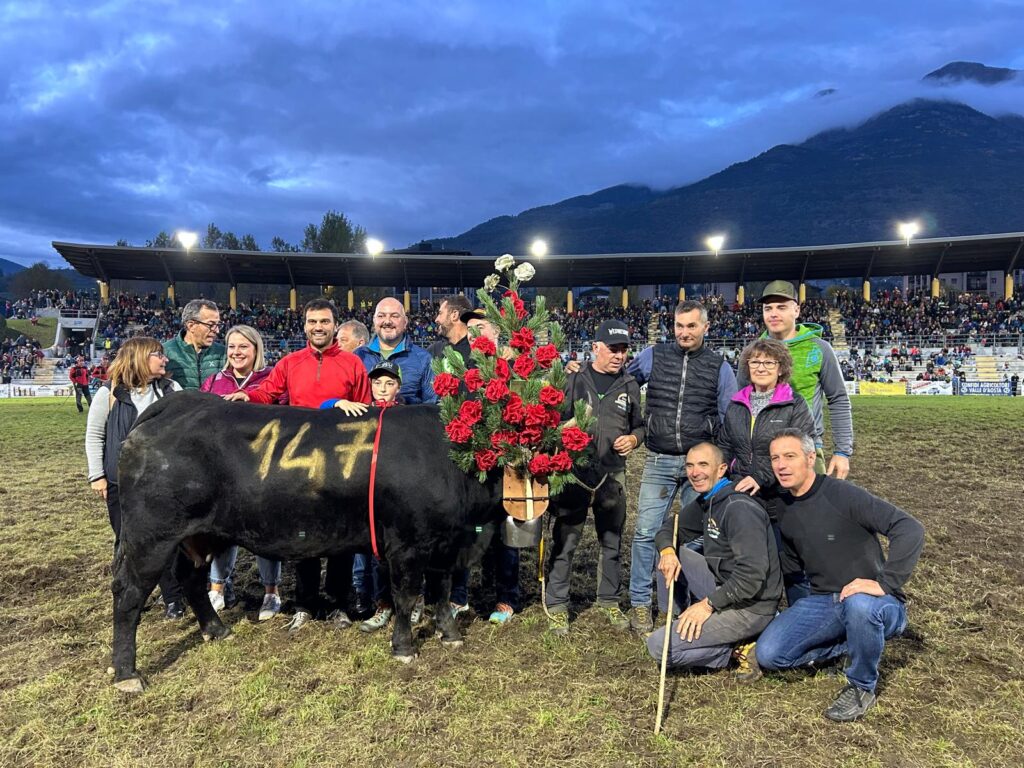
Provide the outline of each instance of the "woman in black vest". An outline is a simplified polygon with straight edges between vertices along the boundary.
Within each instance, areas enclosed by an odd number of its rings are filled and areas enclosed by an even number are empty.
[[[89,481],[92,489],[106,501],[110,523],[115,535],[115,553],[119,541],[121,518],[117,477],[117,464],[121,446],[138,416],[148,407],[171,391],[179,391],[181,387],[166,376],[167,358],[159,341],[150,337],[141,336],[129,339],[122,345],[109,369],[109,381],[97,391],[88,415],[85,439]],[[160,582],[167,618],[182,618],[185,612],[180,588],[169,563]]]

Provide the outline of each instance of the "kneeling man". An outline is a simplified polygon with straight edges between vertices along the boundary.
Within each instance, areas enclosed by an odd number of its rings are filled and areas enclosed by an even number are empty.
[[[825,475],[815,475],[815,441],[796,429],[780,430],[770,446],[772,468],[783,490],[777,514],[783,544],[782,561],[785,572],[803,568],[810,580],[813,594],[795,602],[769,625],[756,644],[756,660],[763,669],[782,669],[803,666],[849,654],[845,673],[848,682],[824,714],[830,719],[842,722],[858,719],[874,705],[879,663],[886,640],[904,632],[907,620],[903,587],[919,558],[924,538],[923,526],[910,515],[851,483]],[[890,554],[885,558],[877,534],[887,536]]]
[[[668,610],[666,584],[678,578],[681,589],[676,592],[678,608],[683,608],[691,595],[694,601],[682,612],[670,639],[668,666],[726,668],[736,644],[756,637],[773,620],[782,594],[782,578],[775,537],[764,508],[747,494],[738,492],[726,476],[728,468],[718,447],[706,442],[692,447],[686,456],[685,470],[692,487],[700,496],[680,512],[679,527],[682,541],[692,541],[703,535],[703,555],[673,540],[673,518],[669,516],[654,539],[659,553],[659,608]],[[664,625],[647,638],[648,649],[653,658],[661,659],[665,629]],[[755,678],[742,656],[737,679],[744,681]]]

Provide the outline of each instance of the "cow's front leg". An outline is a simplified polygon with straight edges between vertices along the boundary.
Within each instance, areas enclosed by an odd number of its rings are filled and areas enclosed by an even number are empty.
[[[419,596],[422,585],[423,573],[422,568],[417,566],[414,560],[406,560],[401,563],[394,563],[397,558],[391,557],[389,561],[395,607],[395,618],[392,639],[392,657],[403,663],[410,663],[416,656],[416,650],[413,641],[411,622],[411,613]]]
[[[231,635],[231,630],[222,621],[212,606],[207,589],[208,567],[204,564],[200,567],[196,567],[193,560],[185,553],[179,550],[177,554],[176,574],[180,580],[183,592],[197,619],[204,641],[221,639]]]

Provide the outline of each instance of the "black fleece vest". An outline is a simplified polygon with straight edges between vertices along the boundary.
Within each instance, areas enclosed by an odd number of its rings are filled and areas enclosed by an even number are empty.
[[[703,441],[715,441],[719,426],[717,399],[719,379],[723,358],[705,345],[691,353],[685,353],[675,341],[654,345],[651,375],[648,381],[646,399],[647,424],[646,443],[648,450],[668,455],[683,455],[694,445]]]

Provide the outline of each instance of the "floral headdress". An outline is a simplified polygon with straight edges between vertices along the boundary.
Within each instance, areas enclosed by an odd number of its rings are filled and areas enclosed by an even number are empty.
[[[562,424],[566,376],[558,351],[565,339],[559,324],[550,321],[544,297],[538,294],[532,316],[519,296],[518,287],[534,277],[535,267],[525,262],[516,266],[514,257],[506,253],[495,261],[496,273],[487,277],[477,295],[489,321],[499,329],[499,340],[508,344],[501,348],[482,334],[471,340],[471,356],[477,367],[468,369],[461,355],[450,346],[442,359],[434,361],[434,390],[440,398],[441,415],[450,444],[450,457],[466,473],[476,472],[483,483],[489,471],[497,467],[512,467],[519,473],[548,483],[550,494],[556,494],[574,480],[573,467],[587,464],[585,451],[592,438],[587,432],[592,419],[583,400],[573,405],[573,419]],[[491,295],[501,289],[503,280],[508,282],[497,304]]]

